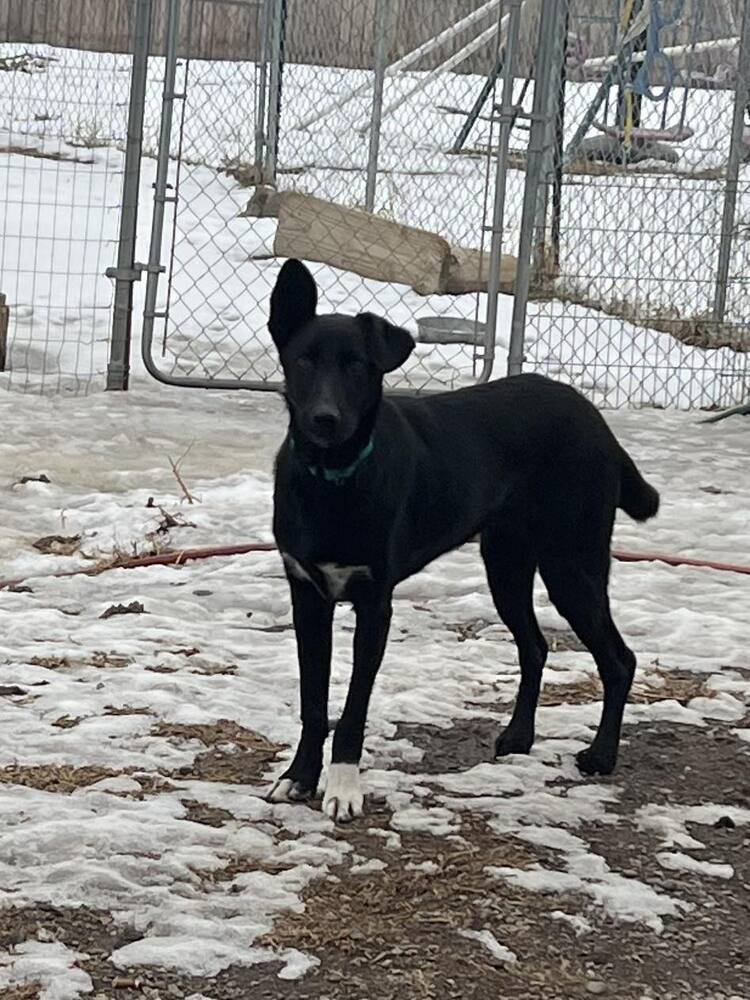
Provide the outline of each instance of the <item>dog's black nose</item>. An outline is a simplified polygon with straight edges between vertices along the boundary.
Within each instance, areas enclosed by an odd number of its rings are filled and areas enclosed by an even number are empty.
[[[327,408],[321,408],[314,412],[312,416],[312,424],[315,432],[327,437],[333,435],[340,421],[340,415],[335,409],[326,407]]]

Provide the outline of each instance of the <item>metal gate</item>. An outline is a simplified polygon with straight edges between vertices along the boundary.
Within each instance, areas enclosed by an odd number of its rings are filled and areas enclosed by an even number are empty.
[[[432,4],[437,21],[418,28],[431,36],[399,56],[397,13],[409,10],[387,0],[377,1],[374,24],[363,21],[373,40],[373,51],[348,56],[354,66],[331,66],[326,37],[312,38],[303,0],[167,0],[163,98],[154,187],[154,206],[141,349],[148,371],[163,382],[194,387],[276,389],[281,375],[266,326],[269,296],[282,256],[298,256],[313,260],[323,311],[376,311],[413,330],[418,348],[392,387],[420,391],[451,388],[506,372],[508,341],[502,335],[496,348],[499,292],[513,281],[514,260],[503,251],[506,157],[496,155],[495,143],[507,150],[510,131],[513,49],[518,46],[521,0],[469,3],[465,17],[447,22],[444,6]],[[495,63],[502,43],[508,46],[504,118],[478,122],[476,152],[459,158],[446,151],[459,125],[455,112],[471,104],[484,77],[451,71],[480,50]],[[219,12],[233,19],[236,35],[247,43],[247,58],[223,62],[201,59],[202,27]],[[379,261],[375,245],[370,259],[362,260],[362,247],[382,238],[394,256]],[[355,251],[361,273],[343,263],[351,251],[349,226],[357,227]],[[296,210],[313,217],[309,232],[295,233]],[[354,8],[340,8],[339,25],[344,27]],[[398,256],[413,243],[413,260]],[[318,231],[321,250],[309,240]],[[502,86],[496,73],[490,89]],[[409,66],[428,67],[409,74]],[[297,237],[304,252],[294,252]]]

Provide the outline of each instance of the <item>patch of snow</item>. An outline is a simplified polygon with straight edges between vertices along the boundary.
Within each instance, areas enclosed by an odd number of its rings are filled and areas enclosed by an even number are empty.
[[[516,954],[505,946],[499,943],[491,931],[485,929],[480,931],[472,930],[459,930],[459,935],[465,938],[477,941],[485,947],[495,959],[504,962],[514,963],[518,960]]]
[[[559,910],[555,910],[550,913],[550,917],[556,920],[569,924],[572,928],[577,936],[581,936],[592,931],[592,927],[589,921],[583,916],[576,914],[570,914]]]
[[[91,978],[84,970],[75,966],[78,961],[86,959],[88,955],[72,951],[60,942],[44,942],[29,940],[16,945],[12,953],[0,950],[0,986],[14,987],[34,982],[41,984],[40,1000],[75,1000],[82,995],[91,993],[93,989]]]
[[[287,949],[281,955],[285,962],[284,966],[278,973],[278,978],[286,980],[295,980],[301,978],[314,968],[320,964],[318,959],[301,952],[296,949]]]
[[[700,874],[712,878],[731,879],[735,873],[731,864],[714,863],[694,858],[681,852],[661,852],[656,855],[657,860],[664,868],[674,871],[683,871],[696,874]]]
[[[384,870],[388,867],[387,863],[378,858],[373,858],[353,865],[350,869],[351,874],[369,874]]]

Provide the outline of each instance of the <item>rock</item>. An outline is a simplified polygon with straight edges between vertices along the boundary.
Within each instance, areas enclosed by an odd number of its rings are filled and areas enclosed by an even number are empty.
[[[713,825],[715,829],[734,829],[736,825],[735,821],[728,815],[720,816]]]

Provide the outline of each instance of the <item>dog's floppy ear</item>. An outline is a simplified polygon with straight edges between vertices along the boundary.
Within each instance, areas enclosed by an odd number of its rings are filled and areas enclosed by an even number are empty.
[[[317,290],[315,282],[307,267],[298,260],[290,258],[283,264],[271,295],[268,327],[277,349],[282,350],[293,336],[301,327],[315,316],[317,301]]]
[[[415,346],[415,341],[407,330],[393,325],[382,318],[370,313],[362,313],[356,319],[367,334],[367,344],[370,357],[374,365],[383,373],[390,372],[401,366],[408,358]]]

